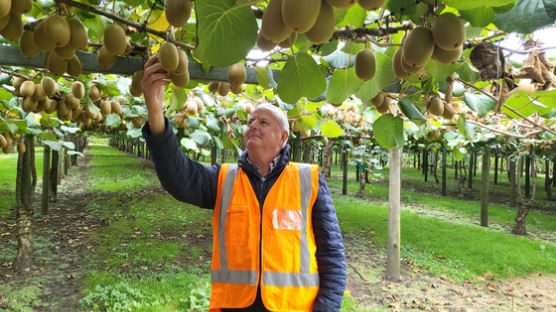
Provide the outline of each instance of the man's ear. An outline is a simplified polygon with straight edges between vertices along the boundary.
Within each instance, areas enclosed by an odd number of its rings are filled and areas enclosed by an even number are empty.
[[[287,140],[288,138],[288,132],[286,131],[282,131],[281,138],[281,145],[283,146]]]

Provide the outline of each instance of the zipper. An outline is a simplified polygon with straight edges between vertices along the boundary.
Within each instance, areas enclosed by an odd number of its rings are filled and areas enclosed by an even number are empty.
[[[259,201],[260,212],[259,233],[259,270],[260,274],[259,279],[259,286],[262,292],[262,288],[261,286],[262,282],[262,256],[263,248],[262,244],[263,244],[262,238],[262,234],[263,212],[263,205],[262,207]],[[266,180],[266,177],[260,177],[261,181],[261,186],[259,194],[259,198],[262,199],[262,197],[264,190],[264,184]],[[261,293],[261,297],[262,299],[262,295]]]

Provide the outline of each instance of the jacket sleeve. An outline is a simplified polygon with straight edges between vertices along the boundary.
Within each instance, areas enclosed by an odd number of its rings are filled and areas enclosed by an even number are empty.
[[[340,311],[341,304],[346,282],[346,265],[343,241],[329,189],[323,176],[319,172],[319,185],[318,194],[313,207],[312,220],[317,248],[316,255],[319,270],[320,286],[313,311]]]
[[[166,126],[164,132],[158,135],[152,135],[148,123],[143,127],[142,132],[152,157],[158,177],[164,189],[168,191],[172,196],[178,200],[192,204],[202,208],[214,208],[217,191],[218,176],[220,168],[220,163],[213,166],[205,166],[196,161],[191,160],[181,151],[176,137],[166,118]]]

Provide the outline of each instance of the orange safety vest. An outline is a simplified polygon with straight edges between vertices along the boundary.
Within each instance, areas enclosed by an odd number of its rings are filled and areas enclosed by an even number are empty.
[[[223,164],[219,172],[217,198],[212,221],[213,229],[213,249],[211,273],[212,288],[209,311],[217,311],[221,308],[244,308],[250,306],[255,300],[258,284],[261,283],[261,294],[263,303],[269,311],[311,311],[319,289],[318,267],[315,255],[316,247],[312,224],[312,208],[318,194],[318,166],[290,162],[283,171],[270,190],[261,209],[248,177],[246,173],[236,164]]]

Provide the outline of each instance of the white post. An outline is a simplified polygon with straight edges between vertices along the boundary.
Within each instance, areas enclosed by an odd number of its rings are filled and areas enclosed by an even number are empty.
[[[401,180],[401,157],[402,149],[395,147],[389,150],[389,205],[388,228],[387,264],[387,278],[391,281],[400,281],[400,214]]]

